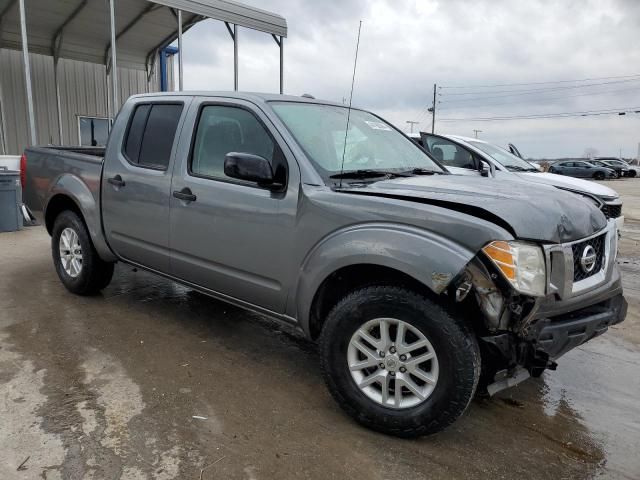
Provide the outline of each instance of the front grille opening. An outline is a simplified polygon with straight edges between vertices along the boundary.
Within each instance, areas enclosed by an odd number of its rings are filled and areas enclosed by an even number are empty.
[[[606,233],[585,241],[576,243],[572,245],[574,276],[573,280],[576,282],[586,279],[598,273],[602,270],[604,262]],[[595,262],[592,268],[589,268],[591,264],[583,261],[588,253],[595,253]],[[594,250],[588,249],[589,245]]]
[[[621,215],[622,205],[610,205],[604,204],[601,209],[601,210],[607,219],[613,219],[617,218]]]

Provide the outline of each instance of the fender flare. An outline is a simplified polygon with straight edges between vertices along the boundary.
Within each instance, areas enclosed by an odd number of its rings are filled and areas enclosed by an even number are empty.
[[[306,256],[300,269],[297,292],[294,298],[296,315],[299,325],[306,334],[310,334],[309,322],[311,309],[316,292],[328,276],[344,267],[365,264],[382,266],[394,269],[409,275],[429,288],[436,294],[442,293],[457,274],[463,269],[476,253],[434,232],[400,224],[378,223],[369,223],[350,226],[332,233],[321,240]]]
[[[66,173],[61,175],[52,183],[48,193],[43,213],[46,219],[47,209],[52,199],[59,195],[66,197],[73,201],[82,215],[95,248],[100,257],[105,261],[116,261],[117,257],[113,253],[107,244],[102,231],[101,220],[101,213],[100,208],[88,186],[79,178],[72,174]],[[97,184],[97,188],[100,189],[100,182],[98,178]]]

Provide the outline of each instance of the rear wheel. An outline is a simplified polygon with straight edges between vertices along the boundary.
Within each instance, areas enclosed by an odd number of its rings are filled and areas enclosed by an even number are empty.
[[[596,180],[604,180],[605,176],[604,172],[598,171],[593,174],[593,178]]]
[[[480,355],[478,345],[472,332],[461,322],[432,300],[404,288],[384,286],[375,286],[354,291],[337,304],[328,316],[320,338],[320,346],[323,375],[331,393],[342,408],[361,424],[384,433],[404,437],[415,437],[440,431],[452,423],[464,412],[472,398],[480,376]]]
[[[85,225],[78,215],[71,211],[64,211],[56,218],[52,232],[52,241],[51,245],[54,264],[57,273],[61,281],[67,289],[73,293],[81,295],[90,295],[98,292],[109,284],[113,275],[114,264],[103,261],[96,252]]]

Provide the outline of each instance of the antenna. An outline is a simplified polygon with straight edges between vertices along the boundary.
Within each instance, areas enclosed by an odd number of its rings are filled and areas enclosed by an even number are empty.
[[[348,108],[347,120],[345,134],[341,167],[341,172],[340,183],[339,187],[342,188],[342,174],[344,171],[344,162],[346,151],[346,147],[347,141],[348,131],[350,120],[350,114],[352,105],[352,101],[355,78],[358,55],[359,46],[361,29],[362,23],[362,19],[359,23],[358,35],[357,40],[354,63],[352,81],[351,89]]]

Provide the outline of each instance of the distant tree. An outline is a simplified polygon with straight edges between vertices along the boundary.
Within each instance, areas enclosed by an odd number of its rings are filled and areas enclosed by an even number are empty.
[[[583,157],[587,158],[592,159],[598,155],[598,151],[596,148],[592,147],[589,147],[584,150]]]

